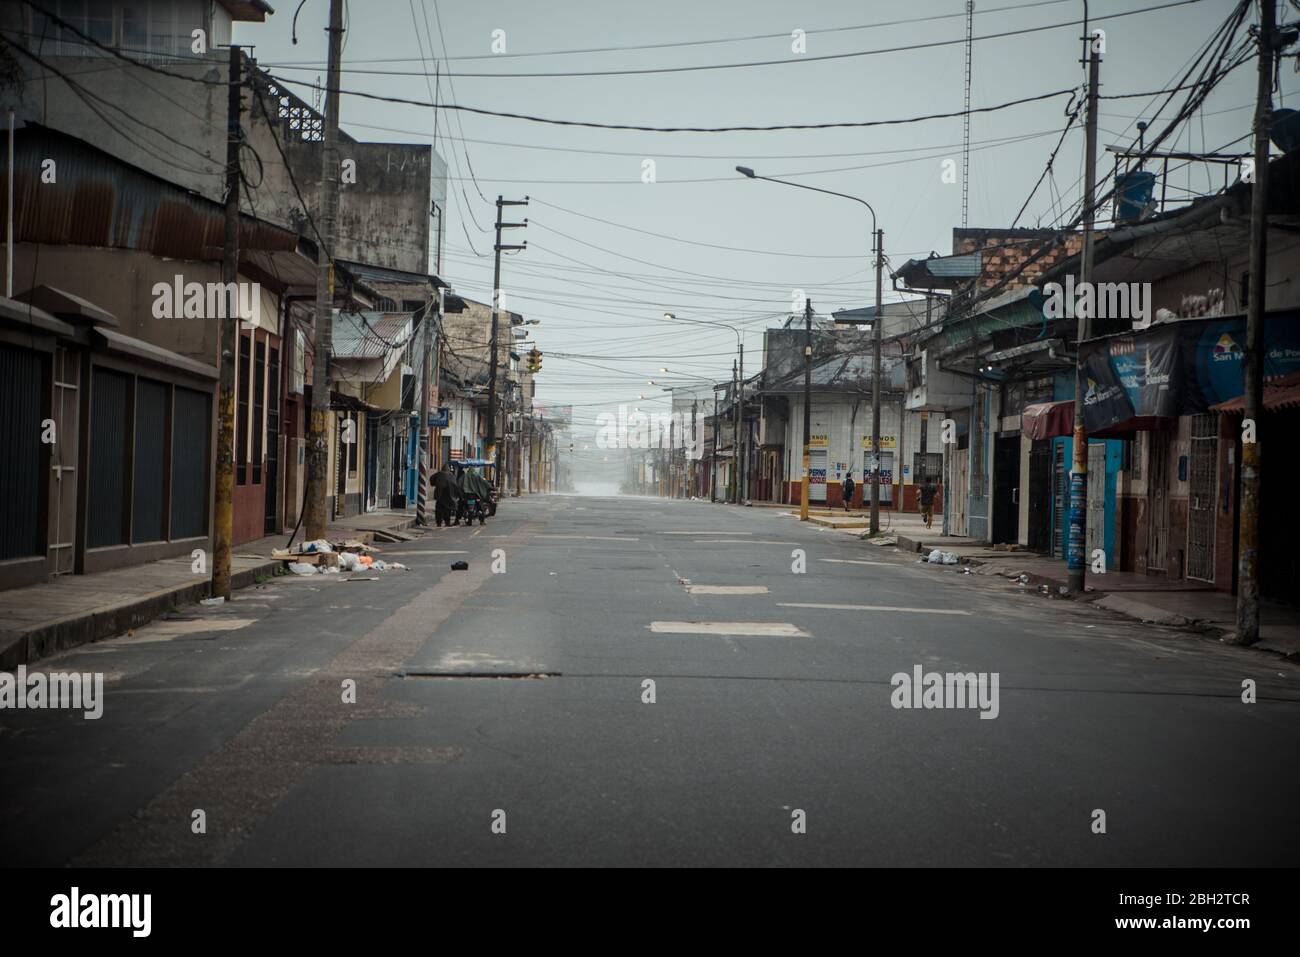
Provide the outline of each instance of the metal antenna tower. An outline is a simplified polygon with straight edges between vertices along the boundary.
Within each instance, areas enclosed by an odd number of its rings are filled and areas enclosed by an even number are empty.
[[[973,43],[972,41],[974,4],[973,0],[967,0],[966,7],[965,82],[963,125],[963,145],[961,223],[964,229],[968,224],[968,190],[970,163],[970,115]]]

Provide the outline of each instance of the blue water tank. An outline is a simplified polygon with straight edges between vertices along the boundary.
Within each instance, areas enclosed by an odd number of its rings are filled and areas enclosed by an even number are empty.
[[[1116,177],[1115,183],[1116,201],[1115,221],[1129,221],[1141,219],[1151,208],[1153,191],[1156,179],[1156,174],[1143,170],[1131,170]]]

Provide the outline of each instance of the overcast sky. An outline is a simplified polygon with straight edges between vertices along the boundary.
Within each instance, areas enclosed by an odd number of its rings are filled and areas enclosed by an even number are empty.
[[[532,332],[545,357],[538,402],[574,405],[577,430],[620,402],[665,409],[660,386],[730,376],[736,334],[684,321],[705,318],[741,329],[751,372],[761,355],[761,330],[789,314],[793,289],[806,289],[818,313],[873,302],[869,213],[856,203],[736,175],[735,165],[860,197],[875,206],[890,263],[951,249],[953,227],[961,225],[961,118],[860,129],[706,133],[655,133],[590,129],[440,110],[436,147],[449,163],[451,198],[442,275],[458,292],[490,302],[493,199],[532,197],[529,229],[509,232],[507,242],[529,241],[528,251],[503,258],[507,307],[542,322]],[[343,89],[430,101],[435,56],[444,74],[435,92],[443,102],[550,118],[655,126],[811,124],[904,118],[963,110],[965,20],[961,0],[790,2],[771,0],[555,0],[353,0],[344,50]],[[982,0],[976,6],[971,105],[978,108],[1081,85],[1081,0]],[[1164,5],[1168,0],[1092,0],[1091,17],[1106,33],[1102,94],[1137,93],[1170,87],[1234,6],[1229,0],[1201,0],[1121,18],[1114,14]],[[1061,134],[1067,95],[971,117],[969,226],[1010,227]],[[298,20],[298,45],[289,43],[294,2],[283,0],[265,24],[238,25],[235,41],[251,45],[262,66],[287,78],[312,82],[324,73],[328,0],[307,0]],[[1255,77],[1253,61],[1230,75],[1166,148],[1217,149],[1249,134]],[[360,140],[434,143],[435,110],[343,95],[340,125]],[[1019,225],[1053,225],[1079,200],[1084,145],[1081,124],[1066,137],[1050,178],[1035,195]],[[1132,143],[1137,119],[1151,117],[1162,98],[1107,100],[1100,113],[1100,145]],[[1221,187],[1222,168],[1195,164],[1170,175],[1171,199]],[[590,76],[472,76],[468,74],[571,73],[664,69],[677,72]],[[1288,63],[1281,74],[1287,106],[1300,84]],[[997,39],[982,36],[1055,24],[1066,26]],[[680,68],[777,60],[769,65],[698,70]],[[806,53],[791,52],[793,30],[806,31]],[[959,167],[956,184],[942,181],[947,157]],[[642,182],[645,160],[654,160],[655,183]],[[505,54],[492,53],[497,30],[504,31]],[[898,51],[814,59],[899,47]],[[1249,150],[1244,138],[1227,149]],[[1112,170],[1104,153],[1100,176]]]

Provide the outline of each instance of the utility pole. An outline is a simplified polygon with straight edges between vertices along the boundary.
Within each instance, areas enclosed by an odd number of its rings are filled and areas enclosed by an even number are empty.
[[[307,455],[307,474],[305,510],[305,535],[308,541],[327,537],[326,501],[329,482],[327,424],[330,405],[332,370],[332,331],[334,275],[331,256],[334,245],[339,183],[337,148],[341,48],[343,32],[343,0],[331,0],[328,46],[328,65],[320,192],[319,241],[314,330],[313,380]],[[339,432],[339,456],[347,454],[343,444],[345,433]]]
[[[1078,312],[1073,442],[1068,504],[1067,583],[1070,593],[1083,594],[1085,587],[1085,566],[1088,472],[1088,449],[1084,417],[1084,400],[1087,390],[1087,381],[1083,359],[1082,344],[1090,336],[1090,308],[1080,308]],[[1094,248],[1097,125],[1100,53],[1093,37],[1087,35],[1084,40],[1089,75],[1086,114],[1085,177],[1084,184],[1080,284],[1084,289],[1092,281]]]
[[[737,420],[739,428],[744,431],[744,438],[738,431],[737,446],[737,453],[739,457],[737,496],[737,504],[743,504],[747,493],[746,475],[748,462],[747,447],[748,430],[744,417],[744,355],[743,338],[739,343],[738,413]]]
[[[215,485],[211,597],[229,600],[232,592],[232,579],[235,394],[235,351],[238,347],[240,318],[234,308],[228,308],[239,300],[236,295],[229,298],[226,314],[220,321],[219,342],[220,353],[218,415],[218,440]],[[233,289],[238,277],[240,168],[239,153],[242,137],[240,118],[242,103],[242,56],[240,46],[232,45],[229,52],[224,256],[222,266],[222,280],[226,289]]]
[[[713,446],[711,458],[710,493],[711,502],[717,502],[717,491],[716,487],[719,438],[720,434],[719,427],[719,403],[715,385],[714,400]]]
[[[527,226],[527,218],[521,223],[507,223],[502,221],[503,208],[507,206],[528,206],[528,196],[521,200],[505,200],[500,194],[496,201],[496,223],[493,293],[491,321],[489,369],[489,414],[486,456],[493,465],[493,480],[496,487],[503,490],[507,488],[497,454],[498,437],[497,432],[498,398],[497,382],[498,360],[499,315],[502,295],[500,279],[501,255],[503,251],[521,251],[526,249],[526,241],[519,245],[502,245],[501,240],[502,230],[508,228],[522,228]]]
[[[739,499],[739,447],[740,443],[739,424],[739,380],[737,368],[737,360],[733,360],[733,423],[733,465],[730,471],[730,482],[731,488],[729,497],[733,503],[737,503]]]
[[[809,509],[811,469],[811,378],[812,356],[812,322],[813,310],[810,298],[805,300],[804,393],[803,414],[803,446],[802,463],[803,477],[801,492],[800,521],[809,521]]]
[[[880,532],[879,509],[881,471],[881,360],[884,318],[882,314],[883,230],[877,229],[874,234],[875,258],[875,311],[873,325],[872,423],[872,456],[873,478],[871,485],[870,520],[869,532],[873,534]]]
[[[426,302],[422,345],[423,354],[420,411],[417,507],[417,524],[427,525],[427,502],[433,452],[429,420],[431,411],[431,396],[437,385],[437,374],[434,362],[435,323],[440,326],[442,315],[442,289],[437,290],[437,301],[436,312],[433,300]]]
[[[1263,380],[1265,343],[1269,134],[1275,49],[1276,15],[1275,0],[1260,0],[1261,15],[1257,39],[1260,49],[1254,132],[1254,182],[1252,186],[1246,345],[1243,364],[1244,406],[1243,428],[1255,427],[1254,441],[1242,441],[1238,565],[1237,628],[1229,640],[1233,644],[1250,645],[1259,640],[1259,531],[1262,452],[1258,425],[1263,406]]]

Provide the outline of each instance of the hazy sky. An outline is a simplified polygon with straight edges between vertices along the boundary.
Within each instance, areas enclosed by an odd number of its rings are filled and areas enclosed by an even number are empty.
[[[730,375],[736,334],[683,321],[689,317],[725,322],[743,330],[750,372],[760,357],[762,329],[785,318],[795,288],[807,290],[818,313],[873,302],[868,213],[856,203],[738,176],[735,165],[862,197],[876,208],[889,262],[951,250],[951,230],[961,224],[961,185],[942,181],[943,159],[961,160],[962,120],[956,118],[862,129],[719,133],[657,133],[584,129],[442,110],[437,119],[437,149],[449,161],[451,198],[442,275],[459,292],[490,302],[493,199],[532,197],[529,229],[507,234],[530,248],[502,260],[507,307],[538,320],[533,337],[546,355],[537,401],[574,405],[578,430],[618,402],[665,408],[661,386]],[[437,90],[441,101],[552,118],[659,126],[771,125],[894,119],[963,109],[964,43],[910,50],[915,45],[965,38],[961,0],[782,2],[774,0],[562,0],[352,0],[343,59],[345,89],[430,101],[434,56],[444,72]],[[1079,25],[981,41],[980,36],[1080,20],[1083,0],[981,0],[975,9],[972,108],[1081,85]],[[1229,0],[1201,0],[1124,18],[1114,14],[1159,6],[1167,0],[1092,0],[1091,17],[1106,33],[1102,94],[1146,92],[1171,86],[1234,6]],[[1008,227],[1040,174],[1065,122],[1065,96],[971,117],[969,226]],[[299,17],[297,46],[289,43],[294,2],[283,0],[265,24],[238,26],[235,41],[253,45],[261,66],[293,80],[323,78],[328,0],[308,0]],[[1166,148],[1215,149],[1249,133],[1255,78],[1253,61],[1231,75]],[[343,95],[342,128],[362,141],[433,142],[434,110]],[[1065,139],[1052,177],[1036,194],[1019,225],[1052,225],[1079,199],[1083,148],[1081,124]],[[1133,142],[1137,118],[1150,117],[1163,98],[1111,100],[1102,104],[1100,145]],[[1170,175],[1170,199],[1219,188],[1223,170],[1200,165]],[[614,76],[469,76],[474,73],[566,73],[656,69],[678,71]],[[1287,105],[1300,84],[1287,63],[1281,77]],[[778,60],[772,65],[701,70],[679,68]],[[902,50],[818,61],[815,57],[895,48]],[[806,32],[806,53],[791,52],[795,29]],[[496,30],[504,31],[505,54],[492,53]],[[654,160],[655,183],[642,182],[646,160]]]

